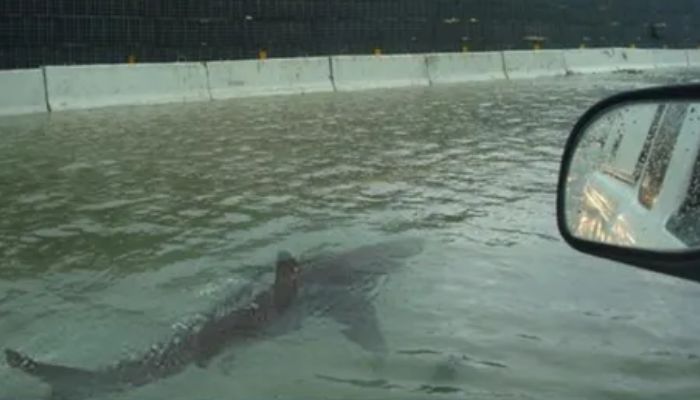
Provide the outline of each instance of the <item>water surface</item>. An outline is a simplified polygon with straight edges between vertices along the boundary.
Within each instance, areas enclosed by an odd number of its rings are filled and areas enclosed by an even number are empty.
[[[692,397],[700,394],[697,373],[700,364],[699,315],[700,287],[578,254],[561,242],[554,220],[555,186],[560,156],[569,130],[583,111],[604,96],[625,89],[695,79],[695,73],[601,75],[349,93],[263,98],[181,105],[115,108],[0,119],[0,335],[4,346],[20,349],[42,360],[92,368],[141,351],[172,334],[173,326],[236,291],[258,271],[272,268],[276,252],[283,248],[302,258],[401,237],[425,238],[426,248],[383,283],[374,301],[391,351],[383,366],[340,334],[340,327],[331,320],[314,318],[292,334],[228,350],[205,370],[194,367],[175,377],[110,399],[319,398],[479,398],[556,399]],[[48,389],[2,363],[0,367],[0,399],[42,397]]]

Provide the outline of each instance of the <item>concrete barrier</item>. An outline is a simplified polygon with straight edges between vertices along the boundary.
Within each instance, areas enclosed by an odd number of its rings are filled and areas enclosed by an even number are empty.
[[[654,49],[653,52],[654,63],[657,68],[688,67],[688,55],[685,50],[667,49]]]
[[[648,49],[622,48],[619,48],[622,58],[622,62],[620,70],[645,70],[654,69],[655,67],[654,59],[652,50]]]
[[[517,51],[475,53],[448,53],[376,56],[342,56],[288,59],[255,60],[203,63],[143,64],[133,65],[99,65],[62,67],[44,67],[44,69],[0,71],[0,115],[110,106],[196,101],[273,94],[301,93],[323,91],[386,88],[509,78],[516,79],[564,75],[567,71],[585,73],[693,66],[700,67],[700,50],[609,48],[603,49]]]
[[[430,84],[428,77],[425,55],[383,55],[379,56],[331,56],[332,66],[332,72],[336,89],[340,91],[358,90],[378,88],[406,87],[411,86],[426,86]]]
[[[303,93],[333,91],[333,86],[331,81],[329,59],[324,57],[307,58],[252,60],[211,62],[207,63],[210,89],[213,99],[219,99],[265,95]]]
[[[171,63],[173,64],[102,65],[59,67],[45,67],[49,103],[52,110],[80,109],[119,105],[153,104],[209,100],[206,69],[203,63]]]
[[[646,49],[624,48],[618,48],[622,57],[622,62],[620,70],[643,70],[654,69],[655,65],[652,50]]]
[[[0,71],[0,115],[11,115],[42,112],[48,111],[47,109],[44,85],[43,74],[41,69],[28,69],[26,70],[18,70]]]
[[[700,49],[688,49],[687,52],[688,59],[688,63],[690,67],[700,67]]]
[[[477,53],[446,53],[430,54],[426,55],[426,59],[428,74],[431,83],[437,84],[476,81],[494,80],[506,78],[504,70],[502,53],[498,52],[481,52]]]
[[[506,73],[510,79],[516,79],[557,76],[565,75],[566,71],[563,50],[540,50],[536,51],[503,51]]]
[[[583,49],[565,50],[564,53],[565,64],[568,71],[574,73],[588,74],[593,73],[601,73],[612,72],[620,69],[624,62],[621,49],[611,48],[602,48],[600,49]]]

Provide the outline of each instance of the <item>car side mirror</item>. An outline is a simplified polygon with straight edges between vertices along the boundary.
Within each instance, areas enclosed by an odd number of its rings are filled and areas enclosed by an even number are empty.
[[[670,275],[700,282],[700,85],[655,88],[623,93],[607,99],[588,110],[575,126],[567,142],[561,166],[557,196],[557,218],[560,232],[568,244],[582,252]]]

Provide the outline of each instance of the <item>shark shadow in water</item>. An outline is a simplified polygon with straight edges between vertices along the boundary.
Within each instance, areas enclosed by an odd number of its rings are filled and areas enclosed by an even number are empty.
[[[302,262],[297,261],[288,252],[279,252],[274,283],[269,288],[256,293],[252,285],[223,302],[213,312],[204,315],[195,323],[175,335],[168,341],[154,346],[141,357],[121,361],[102,369],[90,370],[40,362],[14,350],[6,349],[5,354],[8,365],[40,379],[51,386],[51,400],[73,400],[89,398],[99,393],[123,391],[178,374],[192,364],[205,368],[210,360],[231,345],[243,343],[252,339],[262,339],[284,334],[300,328],[304,318],[311,316],[329,317],[343,326],[342,332],[345,337],[367,351],[382,356],[387,353],[387,347],[372,301],[380,280],[390,272],[403,265],[404,260],[421,252],[423,243],[419,240],[411,239],[366,246],[342,253],[318,257]]]

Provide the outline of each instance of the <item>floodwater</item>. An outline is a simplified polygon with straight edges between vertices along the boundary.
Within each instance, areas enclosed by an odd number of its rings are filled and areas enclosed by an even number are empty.
[[[272,272],[277,251],[284,249],[303,259],[404,237],[425,239],[424,249],[380,283],[373,303],[390,352],[382,362],[343,336],[338,322],[321,316],[309,317],[300,328],[281,336],[251,341],[228,349],[205,368],[193,366],[183,373],[125,393],[106,394],[98,399],[197,399],[268,398],[290,399],[447,398],[488,399],[693,398],[700,395],[700,315],[700,286],[575,253],[562,242],[556,229],[554,201],[558,164],[568,132],[583,111],[602,97],[624,89],[695,79],[696,73],[602,75],[363,92],[250,99],[196,104],[117,108],[0,119],[0,345],[22,351],[42,361],[96,369],[142,351],[172,335],[174,325],[215,305],[263,271]],[[48,393],[49,387],[0,361],[0,399],[40,399]]]

